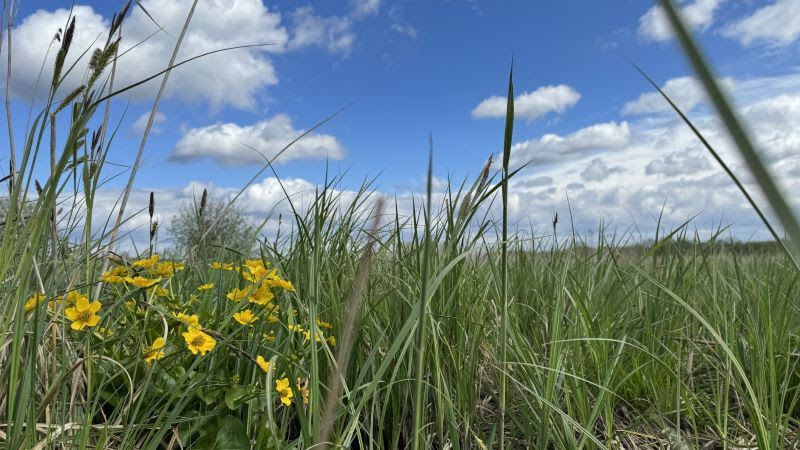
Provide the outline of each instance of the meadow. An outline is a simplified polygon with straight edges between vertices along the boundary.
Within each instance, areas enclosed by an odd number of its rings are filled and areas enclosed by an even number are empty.
[[[691,223],[658,231],[647,246],[599,229],[597,242],[586,242],[576,233],[558,237],[554,217],[553,232],[540,236],[509,223],[507,212],[508,181],[517,173],[507,166],[515,116],[509,99],[500,171],[489,161],[472,181],[450,184],[443,195],[433,195],[430,163],[427,193],[406,217],[365,184],[353,198],[341,198],[336,176],[318,190],[311,206],[286,219],[292,232],[263,238],[256,228],[251,253],[204,241],[220,220],[207,214],[205,195],[194,208],[202,234],[189,249],[154,251],[153,242],[161,231],[153,224],[149,244],[136,253],[117,251],[122,225],[136,214],[153,216],[158,198],[147,211],[124,211],[145,145],[146,133],[115,216],[99,219],[92,214],[95,196],[105,183],[104,161],[115,132],[108,122],[108,104],[133,86],[113,86],[113,72],[124,9],[114,20],[104,46],[87,54],[80,68],[63,65],[67,53],[86,50],[70,48],[71,26],[61,36],[47,101],[16,149],[12,135],[0,258],[0,448],[282,449],[287,448],[538,448],[793,448],[800,442],[800,399],[797,223],[742,130],[677,14],[670,15],[683,45],[787,236],[780,236],[762,215],[777,241],[759,245],[729,244],[724,228],[714,239],[702,241],[690,232]],[[59,84],[69,70],[86,70],[85,85],[70,93],[59,92]],[[142,82],[164,82],[169,73],[203,63],[198,59],[165,62],[166,70]],[[56,118],[68,117],[70,126],[56,131]],[[42,164],[50,176],[38,181]],[[508,98],[513,100],[513,80],[510,76]]]

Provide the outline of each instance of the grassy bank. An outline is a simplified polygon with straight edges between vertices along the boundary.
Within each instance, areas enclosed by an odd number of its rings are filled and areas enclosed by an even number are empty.
[[[144,449],[347,448],[782,448],[799,444],[798,273],[792,239],[756,246],[683,240],[685,227],[655,236],[653,246],[624,246],[603,240],[590,246],[574,236],[532,238],[509,228],[507,193],[514,113],[509,99],[501,170],[489,162],[473,181],[434,195],[430,165],[427,191],[406,217],[366,186],[344,200],[335,181],[320,187],[309,207],[284,219],[293,232],[264,238],[254,233],[254,252],[246,254],[202,241],[206,232],[180,254],[144,249],[138,254],[118,252],[119,233],[133,214],[150,214],[152,241],[159,233],[151,210],[123,212],[142,157],[139,151],[116,216],[98,219],[93,213],[95,196],[107,181],[103,165],[114,135],[106,113],[109,101],[132,86],[112,86],[120,19],[114,19],[106,44],[91,56],[83,86],[68,94],[58,90],[65,75],[71,25],[63,32],[46,105],[17,149],[10,131],[12,172],[3,181],[9,188],[0,251],[0,445],[4,448],[140,448]],[[208,232],[219,222],[207,216],[201,199],[196,218]],[[793,215],[770,203],[791,236]],[[154,80],[184,63],[172,61]]]

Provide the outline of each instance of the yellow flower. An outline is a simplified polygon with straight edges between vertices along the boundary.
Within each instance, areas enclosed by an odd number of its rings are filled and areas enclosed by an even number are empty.
[[[243,325],[248,325],[257,320],[257,316],[254,315],[251,310],[247,309],[240,312],[233,314],[234,319],[238,322]]]
[[[300,326],[295,324],[291,324],[287,326],[290,331],[294,331],[300,333],[304,332],[304,329]]]
[[[243,266],[247,268],[248,272],[241,272],[243,278],[247,280],[255,283],[270,274],[262,260],[247,260]]]
[[[105,272],[100,276],[100,280],[104,282],[109,283],[115,284],[124,282],[124,277],[122,276],[127,274],[127,269],[123,266],[116,266],[111,269]]]
[[[321,332],[317,331],[317,333],[315,333],[315,338],[316,342],[321,342],[325,339]],[[304,332],[305,338],[305,340],[310,340],[311,335],[311,331],[306,331]]]
[[[290,291],[296,291],[291,281],[285,280],[279,276],[273,271],[270,275],[268,279],[263,282],[272,287],[278,287]]]
[[[336,339],[334,336],[330,336],[328,339],[328,344],[332,347],[336,347]]]
[[[199,319],[197,315],[189,315],[182,313],[178,313],[176,317],[180,321],[187,325],[191,328],[202,329],[202,328],[199,322]]]
[[[331,324],[323,321],[319,319],[317,319],[316,322],[318,327],[329,330],[333,328]]]
[[[140,259],[132,263],[133,268],[134,267],[149,268],[154,266],[158,262],[159,256],[157,255],[153,255],[149,258]]]
[[[45,296],[40,293],[36,293],[27,300],[24,305],[24,311],[26,312],[30,311],[34,309],[45,300]]]
[[[262,336],[266,342],[270,343],[275,342],[276,338],[273,333],[267,334],[268,333],[263,333]]]
[[[157,264],[150,269],[150,273],[156,276],[166,278],[172,277],[176,271],[184,270],[184,264],[171,261],[166,261]]]
[[[115,275],[110,275],[106,273],[104,273],[99,279],[103,282],[113,284],[117,284],[122,283],[126,280],[123,277]]]
[[[191,327],[187,332],[182,333],[187,345],[187,347],[193,354],[197,354],[199,351],[203,357],[206,353],[214,348],[216,344],[216,340],[206,333],[200,330]]]
[[[81,296],[76,302],[74,307],[66,308],[65,313],[66,317],[72,321],[71,328],[75,330],[81,330],[87,327],[94,327],[99,321],[101,317],[95,313],[101,309],[101,303],[96,300],[90,303],[86,297]]]
[[[213,269],[219,269],[226,270],[228,271],[233,270],[233,265],[230,263],[211,262],[210,267]]]
[[[268,286],[262,285],[257,288],[249,298],[250,302],[260,305],[268,305],[273,298],[274,298],[274,294],[270,291]]]
[[[197,290],[203,291],[213,289],[215,286],[216,285],[212,282],[204,284],[198,286]]]
[[[276,380],[276,391],[280,397],[281,402],[286,406],[289,406],[294,395],[289,383],[288,377],[283,379]]]
[[[265,265],[263,261],[260,259],[249,259],[247,260],[246,260],[244,265],[253,273],[259,270],[265,269]]]
[[[257,364],[265,373],[269,371],[270,363],[270,362],[265,360],[261,355],[258,355],[256,359]]]
[[[135,277],[125,277],[125,280],[127,283],[139,288],[147,288],[152,286],[162,280],[161,278],[151,279],[138,276]]]
[[[237,302],[246,297],[247,297],[249,290],[247,289],[243,289],[235,288],[227,294],[227,298],[235,302]]]
[[[165,355],[163,349],[165,345],[165,340],[161,337],[157,337],[153,342],[146,352],[144,357],[145,361],[148,365],[152,363],[152,361],[162,359]]]
[[[267,322],[271,323],[275,323],[279,321],[279,317],[277,315],[273,314],[270,314],[266,316],[266,318]]]

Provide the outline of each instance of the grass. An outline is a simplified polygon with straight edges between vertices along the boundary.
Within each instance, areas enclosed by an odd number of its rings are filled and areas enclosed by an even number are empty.
[[[109,77],[116,49],[109,37],[83,88],[72,96],[59,92],[60,82],[73,67],[57,67],[45,109],[34,119],[9,177],[8,207],[0,247],[0,447],[7,448],[435,448],[790,448],[800,443],[800,399],[798,280],[793,241],[753,246],[724,242],[722,237],[703,242],[688,233],[689,225],[657,232],[655,246],[630,246],[602,231],[593,246],[576,236],[535,236],[510,230],[507,209],[508,181],[519,172],[509,168],[514,103],[509,101],[501,170],[495,172],[491,158],[476,179],[433,193],[430,161],[428,191],[406,218],[365,185],[347,202],[339,196],[337,176],[320,187],[310,208],[292,213],[293,233],[264,241],[248,256],[218,245],[200,244],[185,255],[160,253],[161,266],[147,264],[152,252],[131,256],[114,252],[120,227],[130,216],[109,227],[89,226],[95,193],[104,186],[103,165],[113,137],[107,116],[97,117],[102,105],[130,87],[114,88]],[[80,295],[100,301],[99,322],[80,330],[71,329],[81,307]],[[184,336],[200,328],[215,344],[205,355],[193,354]],[[50,164],[49,178],[40,186],[34,176],[43,160]],[[233,315],[249,310],[258,318],[243,325]],[[135,285],[134,275],[157,281],[152,287]],[[69,126],[60,134],[55,129],[56,118],[64,116]],[[128,281],[101,275],[108,269],[119,270]],[[503,213],[498,220],[491,215],[499,196]],[[198,324],[183,323],[180,314],[197,315]],[[71,51],[65,33],[58,54]],[[242,300],[230,300],[240,288],[249,292]],[[792,214],[778,214],[786,230]]]

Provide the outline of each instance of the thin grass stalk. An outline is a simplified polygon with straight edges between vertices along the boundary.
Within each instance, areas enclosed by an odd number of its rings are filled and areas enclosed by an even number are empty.
[[[7,55],[7,68],[5,92],[5,104],[9,141],[9,158],[11,167],[10,182],[13,185],[16,181],[16,169],[17,165],[16,161],[15,146],[11,111],[10,100],[10,88],[12,76],[12,33],[13,23],[14,1],[11,0],[8,8],[6,45]],[[4,12],[5,10],[5,1],[4,3]]]
[[[500,271],[501,281],[500,290],[501,310],[501,319],[500,330],[501,334],[500,351],[500,362],[501,370],[499,394],[500,409],[499,438],[499,446],[501,450],[505,448],[505,424],[508,364],[507,360],[508,320],[508,263],[507,259],[508,243],[508,189],[509,165],[513,132],[514,109],[513,64],[509,74],[507,101],[507,109],[505,125],[502,168],[503,173],[502,184],[502,234]]]
[[[635,63],[634,66],[640,73],[657,91],[668,103],[684,122],[692,131],[712,156],[734,183],[757,214],[775,241],[781,245],[781,247],[800,272],[800,262],[792,251],[787,245],[784,239],[781,238],[771,224],[744,186],[716,151],[705,138],[684,113],[660,87],[638,66]],[[659,223],[660,225],[661,215],[659,215]],[[656,241],[658,241],[658,234],[656,234]]]
[[[199,0],[194,0],[185,20],[179,36],[174,47],[172,54],[157,94],[154,100],[153,104],[137,153],[134,164],[131,169],[131,173],[124,191],[110,241],[109,246],[109,250],[113,250],[119,231],[136,175],[141,165],[142,158],[147,141],[154,122],[154,120],[170,74],[176,58]],[[109,252],[106,251],[102,271],[107,270],[109,260],[108,259]]]
[[[430,258],[432,199],[433,169],[433,146],[432,137],[429,135],[429,161],[427,179],[427,193],[426,210],[424,219],[425,233],[423,243],[423,265],[422,263],[420,309],[418,313],[417,328],[417,348],[416,371],[414,401],[414,415],[412,433],[412,449],[417,450],[421,448],[421,435],[423,431],[423,420],[425,407],[424,402],[424,393],[425,353],[427,337],[428,283]]]
[[[693,67],[705,89],[708,96],[746,163],[782,225],[789,239],[791,248],[796,258],[800,258],[800,225],[793,211],[775,182],[775,178],[768,168],[764,164],[749,135],[718,83],[708,60],[704,55],[685,25],[679,12],[671,0],[659,0],[684,51],[685,55]]]
[[[363,292],[370,270],[373,247],[377,239],[384,204],[381,197],[375,205],[373,222],[369,232],[368,243],[359,261],[351,295],[348,303],[347,316],[344,327],[342,331],[340,348],[336,360],[336,368],[331,374],[328,384],[329,390],[325,399],[325,407],[320,426],[314,441],[316,447],[324,450],[330,447],[329,441],[332,431],[334,413],[338,404],[344,378],[353,347],[354,332],[363,302]]]

